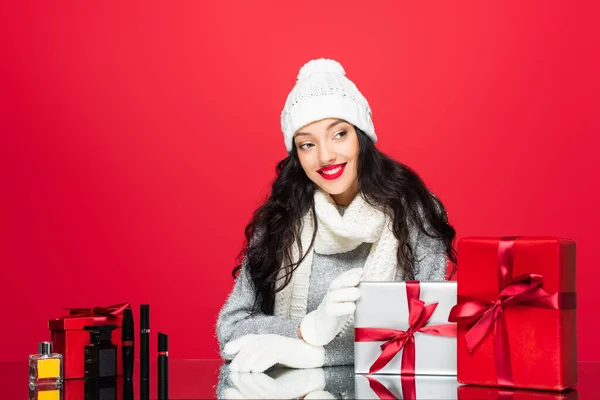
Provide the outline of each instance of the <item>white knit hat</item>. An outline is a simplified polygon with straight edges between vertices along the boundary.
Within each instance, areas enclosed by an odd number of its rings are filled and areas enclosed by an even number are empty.
[[[288,96],[283,110],[281,114],[281,126],[287,151],[291,152],[293,145],[293,138],[296,131],[313,122],[328,118],[340,118],[354,125],[360,129],[375,143],[377,139],[372,121],[372,113],[366,98],[362,95],[353,82],[346,77],[345,71],[341,64],[334,60],[321,58],[307,62],[300,70],[294,87]]]

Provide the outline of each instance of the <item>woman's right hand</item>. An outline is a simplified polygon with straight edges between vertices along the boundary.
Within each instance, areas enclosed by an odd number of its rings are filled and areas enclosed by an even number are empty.
[[[339,333],[346,322],[349,315],[353,314],[356,308],[355,302],[360,296],[360,291],[357,287],[363,275],[363,268],[354,268],[341,274],[332,281],[323,300],[317,309],[307,314],[302,320],[300,324],[300,333],[303,340],[312,345],[319,346],[324,346],[333,340]]]

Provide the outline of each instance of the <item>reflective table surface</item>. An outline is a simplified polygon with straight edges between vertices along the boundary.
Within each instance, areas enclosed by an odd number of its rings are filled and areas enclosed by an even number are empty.
[[[296,370],[276,368],[264,373],[230,373],[227,365],[220,360],[186,360],[170,359],[169,364],[169,399],[260,398],[318,399],[335,398],[401,398],[400,376],[389,376],[379,379],[382,385],[370,387],[366,376],[354,375],[353,366],[329,367],[310,370]],[[579,386],[564,393],[523,390],[499,390],[492,388],[459,386],[454,377],[435,378],[417,377],[416,382],[416,398],[447,399],[537,399],[600,399],[600,362],[580,362],[579,367]],[[83,380],[66,380],[61,393],[61,400],[82,399],[139,399],[139,366],[136,362],[132,388],[124,384],[122,377],[103,385],[86,385]],[[3,391],[1,399],[22,399],[39,394],[28,390],[28,361],[10,362],[0,362],[0,380]],[[157,365],[155,360],[151,365],[151,399],[157,399]],[[380,390],[374,393],[373,388]]]

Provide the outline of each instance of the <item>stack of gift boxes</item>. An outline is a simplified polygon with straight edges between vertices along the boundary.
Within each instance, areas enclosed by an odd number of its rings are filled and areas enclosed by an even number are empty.
[[[62,379],[62,400],[81,399],[85,394],[85,398],[97,398],[98,393],[113,394],[122,393],[123,381],[108,377],[104,380],[92,379],[86,379],[85,362],[85,349],[90,343],[91,339],[89,327],[101,327],[110,325],[115,328],[111,330],[111,343],[117,350],[113,352],[116,357],[116,374],[112,378],[123,376],[122,345],[123,312],[126,308],[131,306],[129,302],[105,307],[70,309],[68,315],[48,320],[48,326],[51,332],[51,339],[55,353],[62,354],[63,358]]]
[[[362,282],[355,318],[355,398],[392,399],[479,399],[488,398],[551,399],[576,399],[578,393],[571,388],[577,384],[575,242],[568,239],[548,237],[471,237],[458,240],[458,280],[442,282]]]

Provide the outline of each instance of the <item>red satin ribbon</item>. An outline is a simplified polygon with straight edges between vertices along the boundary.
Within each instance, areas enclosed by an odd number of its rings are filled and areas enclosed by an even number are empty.
[[[415,375],[404,375],[400,377],[402,390],[402,400],[416,400],[416,390]],[[399,400],[395,395],[380,382],[376,379],[368,376],[366,376],[369,382],[370,387],[380,400]]]
[[[456,337],[456,324],[446,324],[426,326],[438,303],[434,303],[426,306],[424,302],[419,300],[420,292],[420,285],[418,281],[407,281],[406,286],[409,314],[409,327],[406,331],[386,328],[355,328],[355,341],[359,342],[378,341],[387,341],[381,345],[382,353],[373,364],[370,368],[369,373],[375,373],[383,368],[398,352],[404,348],[401,364],[401,374],[415,375],[415,361],[416,355],[414,334],[417,332],[439,336],[445,336]]]
[[[123,303],[109,306],[105,307],[83,308],[67,308],[70,316],[80,317],[93,316],[107,316],[105,317],[117,316],[123,314],[125,308],[129,307],[131,303]]]
[[[473,352],[493,327],[494,331],[494,351],[498,382],[499,386],[513,386],[512,371],[506,326],[503,312],[506,307],[525,306],[556,310],[576,307],[576,298],[575,293],[556,293],[551,295],[542,289],[543,279],[541,275],[535,274],[525,274],[512,278],[514,245],[516,237],[505,237],[500,240],[497,261],[500,292],[497,301],[485,301],[470,297],[458,296],[457,305],[453,307],[448,318],[449,322],[465,323],[469,328],[465,336],[468,349]]]

